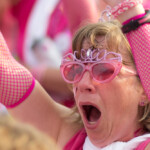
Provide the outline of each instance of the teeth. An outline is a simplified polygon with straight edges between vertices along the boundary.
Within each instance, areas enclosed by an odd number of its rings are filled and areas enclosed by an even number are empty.
[[[95,124],[97,122],[93,122],[89,121],[90,124]]]

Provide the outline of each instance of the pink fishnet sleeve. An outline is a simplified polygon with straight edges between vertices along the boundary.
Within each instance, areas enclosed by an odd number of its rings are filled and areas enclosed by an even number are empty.
[[[130,32],[126,35],[130,44],[135,61],[137,70],[139,75],[144,89],[150,101],[150,24],[145,24],[138,28],[137,30]]]
[[[9,50],[1,33],[0,34],[0,103],[4,104],[5,106],[9,108],[14,107],[21,103],[22,101],[26,99],[33,89],[35,84],[35,81],[33,77],[30,72],[21,65],[14,59],[9,51]]]

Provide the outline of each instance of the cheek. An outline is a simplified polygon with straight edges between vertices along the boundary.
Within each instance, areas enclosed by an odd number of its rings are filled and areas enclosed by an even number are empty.
[[[138,103],[136,97],[133,96],[133,93],[131,89],[125,89],[125,87],[120,86],[117,84],[110,84],[107,88],[105,96],[103,92],[103,96],[101,93],[102,101],[104,107],[102,107],[104,114],[104,116],[106,124],[112,128],[116,131],[116,127],[119,128],[123,126],[121,125],[128,123],[126,122],[130,122],[133,123],[137,117],[138,107]]]
[[[138,96],[137,91],[134,86],[133,82],[128,79],[122,79],[116,78],[108,84],[104,84],[102,88],[99,88],[99,94],[101,95],[104,105],[110,109],[112,105],[115,109],[119,109],[121,107],[127,107],[131,105],[138,105],[139,94]]]
[[[126,99],[126,103],[129,103],[131,105],[138,105],[139,102],[141,97],[141,91],[140,93],[141,86],[140,86],[138,81],[137,81],[136,77],[132,77],[128,78],[128,79],[124,81],[122,85],[123,85],[122,90],[123,95]]]
[[[113,84],[113,93],[112,97],[114,97],[114,102],[117,107],[118,111],[122,111],[124,110],[126,112],[133,111],[137,112],[137,110],[140,98],[140,94],[139,94],[137,89],[135,88],[136,84],[135,80],[132,79],[134,78],[124,78],[126,79],[118,80],[117,80],[116,84]]]

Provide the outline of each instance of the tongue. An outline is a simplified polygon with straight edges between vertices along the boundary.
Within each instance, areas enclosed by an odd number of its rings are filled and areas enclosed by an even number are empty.
[[[100,114],[99,110],[94,107],[93,107],[90,112],[89,121],[91,122],[95,122],[99,119],[100,115]]]

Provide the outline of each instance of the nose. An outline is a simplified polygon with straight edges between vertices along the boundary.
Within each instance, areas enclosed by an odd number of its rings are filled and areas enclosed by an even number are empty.
[[[76,91],[85,92],[87,92],[94,93],[96,89],[95,88],[93,80],[89,72],[90,71],[86,71],[83,75],[81,79],[77,84],[76,82]]]

